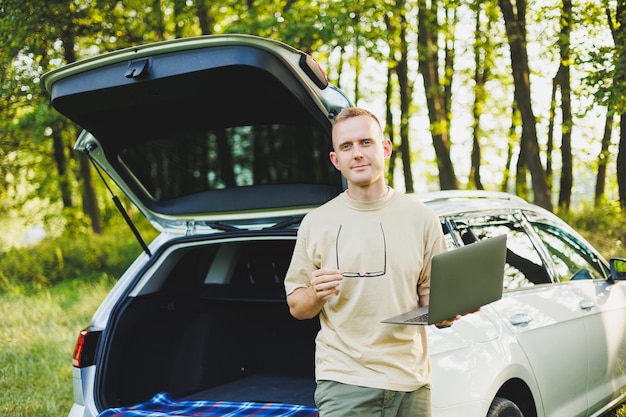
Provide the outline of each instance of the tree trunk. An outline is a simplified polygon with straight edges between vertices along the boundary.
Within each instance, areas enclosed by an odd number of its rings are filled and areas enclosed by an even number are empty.
[[[164,14],[162,8],[161,0],[152,0],[152,12],[147,15],[153,28],[158,40],[166,40],[166,31],[165,27]]]
[[[529,199],[529,191],[527,181],[528,168],[528,164],[527,157],[528,153],[520,150],[516,167],[515,188],[515,194],[527,200]]]
[[[560,188],[558,206],[566,211],[570,209],[573,184],[573,160],[571,144],[571,133],[573,125],[571,106],[571,98],[570,73],[568,65],[563,65],[559,71],[559,82],[561,89],[561,95],[562,127],[562,132],[561,155],[562,162],[560,184]]]
[[[57,171],[62,202],[64,208],[73,207],[71,187],[69,183],[67,169],[67,163],[66,150],[61,133],[61,129],[54,129],[52,133],[54,156]]]
[[[489,48],[488,40],[484,39],[482,33],[488,32],[482,28],[481,23],[482,18],[479,4],[475,11],[475,27],[474,58],[475,62],[474,79],[474,101],[472,105],[472,113],[473,117],[472,126],[472,137],[471,166],[469,176],[469,184],[473,184],[474,188],[478,190],[484,190],[480,173],[481,167],[481,150],[480,141],[481,133],[480,120],[486,96],[485,87],[488,77],[489,71],[486,65],[487,48]]]
[[[400,147],[403,167],[405,186],[406,192],[414,192],[414,184],[411,166],[411,156],[409,136],[409,116],[413,87],[408,76],[408,43],[406,39],[406,17],[404,11],[404,7],[402,7],[402,12],[400,15],[399,41],[400,55],[401,57],[396,66],[396,73],[398,78],[400,97]]]
[[[558,72],[557,75],[553,78],[550,98],[549,117],[546,148],[546,177],[549,189],[552,189],[553,185],[553,173],[552,158],[554,147],[554,130],[556,114],[556,95],[558,88]]]
[[[518,140],[516,136],[516,131],[519,124],[519,112],[517,109],[514,99],[511,106],[511,124],[509,130],[508,138],[507,155],[505,167],[503,174],[501,185],[501,191],[505,192],[509,192],[509,181],[511,174],[512,169],[513,153],[514,145]]]
[[[507,147],[507,154],[505,166],[503,173],[501,182],[500,187],[500,191],[505,192],[509,192],[509,182],[511,171],[513,152],[513,144],[510,140]]]
[[[101,220],[99,208],[97,202],[96,194],[94,190],[90,159],[85,153],[79,152],[78,155],[80,176],[82,180],[83,196],[83,200],[82,205],[84,213],[90,218],[92,231],[97,234],[102,234],[103,230]]]
[[[393,148],[392,154],[389,160],[387,178],[388,186],[395,187],[395,179],[394,174],[396,165],[396,161],[398,156],[396,150],[396,144],[394,128],[394,120],[392,110],[392,90],[393,92],[392,82],[394,70],[393,65],[390,58],[388,65],[385,100],[385,106],[386,110],[385,115],[385,134],[390,140],[392,142]]]
[[[361,71],[360,48],[360,38],[357,32],[354,37],[354,51],[355,55],[353,64],[355,73],[354,80],[354,102],[357,106],[360,99],[360,83],[359,85]],[[358,22],[358,13],[354,20],[356,25]]]
[[[604,198],[607,166],[609,157],[609,147],[612,133],[612,129],[614,116],[611,110],[607,108],[607,114],[605,119],[605,123],[601,145],[601,150],[597,159],[598,169],[597,173],[594,197],[594,205],[597,206],[601,203]]]
[[[574,123],[572,119],[571,102],[571,95],[570,72],[569,62],[571,61],[570,55],[570,38],[572,19],[572,4],[571,0],[563,0],[562,6],[561,29],[561,36],[559,37],[560,53],[560,65],[557,77],[561,92],[562,132],[562,137],[561,152],[562,162],[560,188],[558,206],[566,211],[570,209],[573,184],[573,159],[571,147],[571,134]]]
[[[198,17],[199,25],[200,26],[202,35],[209,35],[213,33],[212,26],[213,28],[213,19],[205,0],[201,0],[196,2],[196,16]]]
[[[385,135],[389,138],[392,143],[393,148],[391,156],[388,163],[387,182],[391,187],[395,187],[395,178],[394,174],[396,166],[397,159],[400,155],[396,141],[392,108],[393,96],[393,80],[397,64],[394,59],[396,55],[396,44],[395,39],[397,31],[395,25],[395,20],[390,19],[389,14],[384,14],[384,19],[390,38],[389,43],[390,49],[388,59],[385,93]]]
[[[617,154],[617,185],[619,196],[619,200],[622,211],[626,209],[626,113],[622,113],[620,117],[620,125],[619,144]]]
[[[541,162],[536,127],[536,119],[533,112],[531,102],[528,56],[526,49],[525,16],[526,5],[525,0],[516,0],[517,13],[514,12],[510,0],[499,0],[499,5],[504,17],[507,35],[510,47],[512,68],[515,89],[514,94],[522,119],[522,127],[521,152],[528,164],[531,176],[532,187],[536,204],[552,212],[551,192],[547,183],[546,174]]]
[[[449,119],[446,104],[446,88],[442,85],[439,75],[438,57],[439,53],[438,39],[439,29],[437,21],[438,3],[432,1],[432,9],[428,8],[426,0],[419,0],[418,5],[418,52],[419,70],[423,77],[429,116],[431,133],[438,164],[440,185],[440,189],[458,189],[458,182],[451,159],[450,150]]]
[[[92,231],[100,235],[103,232],[100,212],[97,201],[91,173],[91,168],[88,156],[82,153],[78,153],[79,167],[79,175],[82,180],[82,186],[83,190],[82,194],[83,198],[82,208],[84,213],[90,218]],[[67,63],[71,63],[77,61],[74,50],[75,42],[69,30],[62,35],[64,52],[64,57]]]
[[[626,78],[626,67],[624,67],[623,61],[626,56],[626,0],[620,0],[617,2],[616,15],[616,21],[617,23],[613,29],[613,37],[617,55],[615,60],[616,66],[614,80],[614,85],[623,86]],[[622,109],[620,116],[620,138],[618,148],[617,163],[617,178],[619,199],[622,210],[626,210],[626,116],[626,112]]]

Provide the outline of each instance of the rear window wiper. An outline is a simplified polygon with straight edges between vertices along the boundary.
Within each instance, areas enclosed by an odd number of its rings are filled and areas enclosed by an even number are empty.
[[[226,231],[237,231],[246,230],[241,228],[228,224],[218,221],[214,222],[207,222],[206,224],[210,227],[217,230]]]
[[[284,229],[290,226],[301,223],[303,216],[295,216],[282,221],[275,224],[263,230],[275,230]]]

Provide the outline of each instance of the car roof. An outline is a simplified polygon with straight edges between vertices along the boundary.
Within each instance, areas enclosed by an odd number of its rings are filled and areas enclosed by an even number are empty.
[[[414,198],[424,203],[431,208],[440,216],[447,216],[454,215],[466,212],[472,212],[488,210],[511,210],[522,209],[543,210],[538,207],[517,196],[510,193],[478,190],[444,190],[421,193],[409,194]]]

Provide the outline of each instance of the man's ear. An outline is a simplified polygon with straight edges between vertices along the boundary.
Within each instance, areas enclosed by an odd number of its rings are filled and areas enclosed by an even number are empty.
[[[329,152],[329,156],[330,160],[334,167],[338,170],[340,170],[338,160],[335,152],[334,151],[330,151],[332,152]]]
[[[385,138],[383,141],[384,156],[386,160],[387,159],[391,157],[393,148],[393,145],[390,139],[389,138]]]

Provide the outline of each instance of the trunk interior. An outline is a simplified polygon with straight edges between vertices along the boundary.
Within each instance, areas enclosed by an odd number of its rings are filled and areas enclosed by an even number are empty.
[[[130,297],[114,311],[110,334],[104,334],[103,341],[109,354],[102,359],[98,380],[100,405],[104,408],[132,405],[146,400],[159,392],[167,392],[176,396],[199,400],[276,402],[313,405],[314,377],[314,339],[319,328],[318,319],[299,321],[290,315],[285,299],[283,280],[293,250],[294,234],[289,237],[204,244],[184,244],[170,252],[156,268],[151,268],[150,277],[134,297]]]

